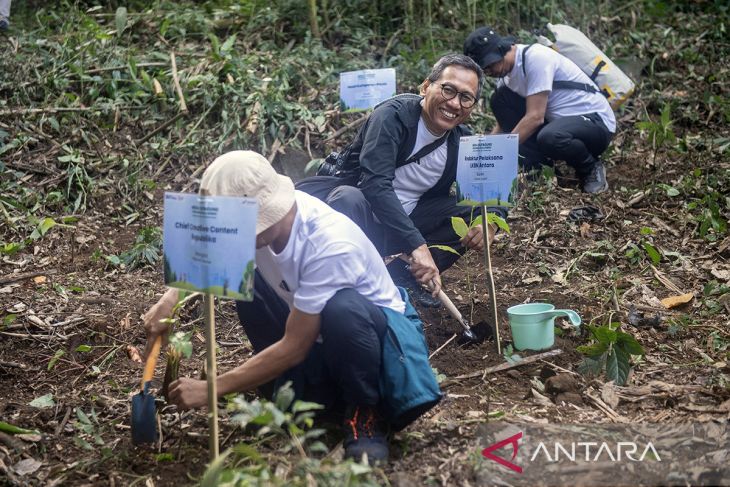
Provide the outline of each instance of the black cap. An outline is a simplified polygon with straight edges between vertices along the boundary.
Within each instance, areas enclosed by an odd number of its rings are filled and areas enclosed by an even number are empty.
[[[482,27],[477,29],[468,36],[464,44],[464,54],[471,58],[483,69],[492,64],[501,60],[515,42],[514,37],[502,37],[489,27]]]

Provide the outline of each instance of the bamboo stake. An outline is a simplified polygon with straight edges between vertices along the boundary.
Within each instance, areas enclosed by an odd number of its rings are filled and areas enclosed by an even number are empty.
[[[210,461],[214,461],[219,455],[219,435],[218,422],[217,399],[217,377],[216,354],[215,328],[214,297],[210,294],[205,294],[203,299],[206,330],[206,345],[208,400],[209,442]]]
[[[489,293],[493,312],[495,338],[498,355],[501,355],[501,342],[500,338],[495,286],[493,276],[491,261],[490,244],[488,232],[487,207],[486,205],[482,205],[482,227],[484,235],[485,245],[485,261],[487,269]]]

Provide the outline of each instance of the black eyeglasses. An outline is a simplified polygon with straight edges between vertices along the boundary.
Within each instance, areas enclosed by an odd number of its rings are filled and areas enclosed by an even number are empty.
[[[468,92],[460,92],[450,85],[441,83],[441,94],[444,99],[449,100],[453,99],[458,95],[461,107],[467,109],[473,107],[476,102],[476,98],[472,94]]]

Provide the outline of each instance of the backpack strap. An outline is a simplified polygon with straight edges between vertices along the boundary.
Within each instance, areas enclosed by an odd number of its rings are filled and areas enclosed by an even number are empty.
[[[592,84],[563,80],[553,80],[552,89],[567,89],[578,90],[593,93],[599,93],[608,98],[609,94],[602,90],[599,90],[596,86]],[[603,60],[598,63],[590,77],[591,81],[594,81],[602,68],[607,64]],[[526,53],[534,44],[524,47],[522,54],[522,65],[523,75],[526,76]]]
[[[416,153],[405,161],[404,164],[409,164],[429,154],[435,150],[443,144],[446,140],[448,136],[448,131],[444,136],[427,145],[423,147]]]

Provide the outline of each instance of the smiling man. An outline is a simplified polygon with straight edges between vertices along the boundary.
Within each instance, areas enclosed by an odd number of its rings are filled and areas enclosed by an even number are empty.
[[[378,105],[360,130],[354,141],[339,154],[337,167],[347,167],[347,171],[330,170],[331,176],[317,176],[300,181],[297,188],[316,196],[355,221],[364,231],[382,255],[404,254],[408,257],[409,265],[399,258],[389,265],[389,270],[397,283],[409,289],[413,298],[423,306],[438,307],[439,303],[435,296],[440,288],[440,273],[449,267],[468,249],[482,250],[484,244],[482,226],[474,226],[462,240],[454,231],[451,224],[451,216],[460,216],[470,222],[471,208],[457,205],[450,189],[455,180],[460,136],[471,135],[470,130],[462,124],[467,121],[480,96],[484,78],[481,68],[469,57],[459,54],[449,54],[439,60],[421,86],[420,95],[408,94],[396,96]],[[456,249],[458,254],[436,249],[431,245],[445,245]],[[502,217],[506,216],[505,208],[491,208]],[[418,283],[431,286],[432,294],[427,293]],[[317,174],[327,173],[328,168],[326,164]]]

